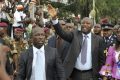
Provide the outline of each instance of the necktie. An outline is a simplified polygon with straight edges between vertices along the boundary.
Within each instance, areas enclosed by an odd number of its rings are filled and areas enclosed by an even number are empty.
[[[81,51],[81,63],[84,64],[86,63],[87,51],[87,34],[86,36],[85,34],[84,39]]]
[[[40,51],[38,51],[36,52],[37,56],[35,66],[35,80],[46,80],[44,79],[45,77],[44,75],[44,71],[43,68],[44,70],[43,66],[44,68],[43,64],[43,60],[42,62],[43,58],[41,55]]]

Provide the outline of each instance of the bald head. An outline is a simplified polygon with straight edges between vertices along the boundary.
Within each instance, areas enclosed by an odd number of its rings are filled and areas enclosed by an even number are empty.
[[[35,47],[39,49],[40,47],[41,49],[41,47],[45,42],[45,35],[44,28],[36,27],[34,28],[33,28],[32,32],[32,36],[33,44]]]
[[[45,34],[44,30],[45,29],[38,26],[36,26],[36,27],[32,29],[32,35],[36,34],[37,32],[41,32]]]

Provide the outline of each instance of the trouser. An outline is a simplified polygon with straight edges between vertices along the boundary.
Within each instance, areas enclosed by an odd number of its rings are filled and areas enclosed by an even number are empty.
[[[71,76],[71,80],[98,80],[96,76],[95,78],[93,75],[93,73],[92,69],[88,70],[82,71],[75,69],[74,69]]]

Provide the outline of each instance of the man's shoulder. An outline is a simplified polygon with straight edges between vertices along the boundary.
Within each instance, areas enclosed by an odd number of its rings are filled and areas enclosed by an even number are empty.
[[[45,52],[50,56],[56,56],[54,55],[58,54],[57,49],[49,46],[47,45],[45,45]]]
[[[45,50],[51,51],[52,49],[54,51],[58,49],[51,47],[47,45],[45,45]]]
[[[103,40],[103,37],[92,33],[92,35],[98,39]]]
[[[29,48],[28,49],[23,51],[21,54],[21,56],[27,57],[29,54],[33,52],[33,48],[31,47]]]

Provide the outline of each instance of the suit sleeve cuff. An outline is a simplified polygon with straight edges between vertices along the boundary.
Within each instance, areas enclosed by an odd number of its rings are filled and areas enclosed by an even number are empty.
[[[54,20],[52,20],[53,25],[59,24],[58,23],[58,19]]]

